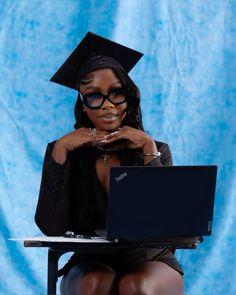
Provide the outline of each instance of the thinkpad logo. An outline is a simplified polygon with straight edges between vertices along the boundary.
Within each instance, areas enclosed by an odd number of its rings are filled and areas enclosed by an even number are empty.
[[[119,176],[115,178],[116,182],[118,182],[125,178],[125,176],[126,178],[128,174],[125,172],[123,173]]]

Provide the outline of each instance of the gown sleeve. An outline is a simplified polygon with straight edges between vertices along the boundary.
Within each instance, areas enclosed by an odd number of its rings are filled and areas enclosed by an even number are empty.
[[[156,142],[156,147],[157,145],[158,150],[161,154],[161,156],[156,158],[155,158],[147,164],[144,166],[160,166],[158,167],[165,166],[173,166],[172,157],[170,149],[168,145],[169,144],[164,143]]]
[[[68,159],[63,165],[56,163],[51,155],[53,149],[54,143],[50,143],[47,147],[43,165],[42,175],[40,189],[38,202],[35,215],[35,221],[37,225],[44,234],[50,236],[54,236],[63,235],[66,231],[69,220],[69,201],[68,197],[69,185],[69,172],[70,164]]]

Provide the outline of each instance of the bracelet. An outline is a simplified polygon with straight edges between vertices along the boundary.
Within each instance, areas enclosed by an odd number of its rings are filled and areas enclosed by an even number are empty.
[[[159,152],[152,154],[151,153],[143,154],[144,158],[146,156],[156,157],[154,158],[161,157],[161,153]]]

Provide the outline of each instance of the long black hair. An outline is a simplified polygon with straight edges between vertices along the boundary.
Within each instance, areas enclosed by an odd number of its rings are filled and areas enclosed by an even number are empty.
[[[118,69],[112,69],[117,78],[121,81],[123,87],[126,87],[128,90],[127,105],[128,103],[127,113],[122,123],[122,126],[126,125],[140,130],[143,130],[142,118],[141,114],[140,105],[140,92],[138,88],[129,76],[124,70],[116,68]],[[76,130],[81,127],[94,128],[93,124],[83,109],[83,102],[82,102],[79,93],[75,106],[74,110],[75,120],[76,121],[74,126]],[[83,78],[80,82],[83,83]],[[86,82],[86,76],[85,79]]]
[[[91,182],[93,183],[94,179],[90,177],[93,176],[94,166],[97,157],[101,156],[101,151],[95,147],[82,147],[82,148],[72,151],[70,155],[71,159],[71,181],[75,183],[78,188],[78,193],[81,198],[72,198],[73,204],[71,207],[71,215],[76,219],[72,222],[78,226],[73,229],[73,231],[84,232],[92,231],[93,230],[96,217],[97,204],[96,197],[98,194]],[[120,81],[123,87],[127,87],[129,94],[127,98],[127,112],[122,124],[141,130],[143,130],[142,118],[140,108],[140,93],[137,87],[128,75],[128,74],[121,69],[113,69],[113,72]],[[122,166],[143,166],[143,156],[142,149],[133,149],[126,148],[116,151],[116,153]],[[83,103],[81,100],[80,96],[78,96],[74,111],[76,121],[74,127],[77,129],[82,127],[93,128],[93,124],[86,114],[83,110]],[[91,80],[91,75],[87,74],[80,82],[82,84],[88,84]]]

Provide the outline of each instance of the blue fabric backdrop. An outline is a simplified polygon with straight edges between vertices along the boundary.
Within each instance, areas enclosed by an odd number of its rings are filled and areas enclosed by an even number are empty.
[[[45,294],[46,284],[46,249],[24,249],[21,243],[9,241],[9,237],[36,235],[40,233],[33,220],[36,205],[41,174],[41,167],[46,144],[73,129],[73,108],[76,98],[76,92],[59,86],[48,81],[50,77],[87,31],[92,31],[142,51],[145,55],[131,75],[141,89],[143,118],[146,129],[155,138],[170,144],[175,164],[217,164],[219,168],[213,229],[213,236],[206,238],[196,251],[182,250],[176,253],[185,271],[185,286],[186,294],[236,294],[235,280],[236,276],[236,230],[236,190],[235,186],[236,172],[236,71],[236,1],[192,0],[194,1],[160,0],[147,1],[127,0],[114,1],[102,0],[60,0],[56,1],[44,0],[0,0],[0,198],[0,263],[1,267],[0,294]]]

